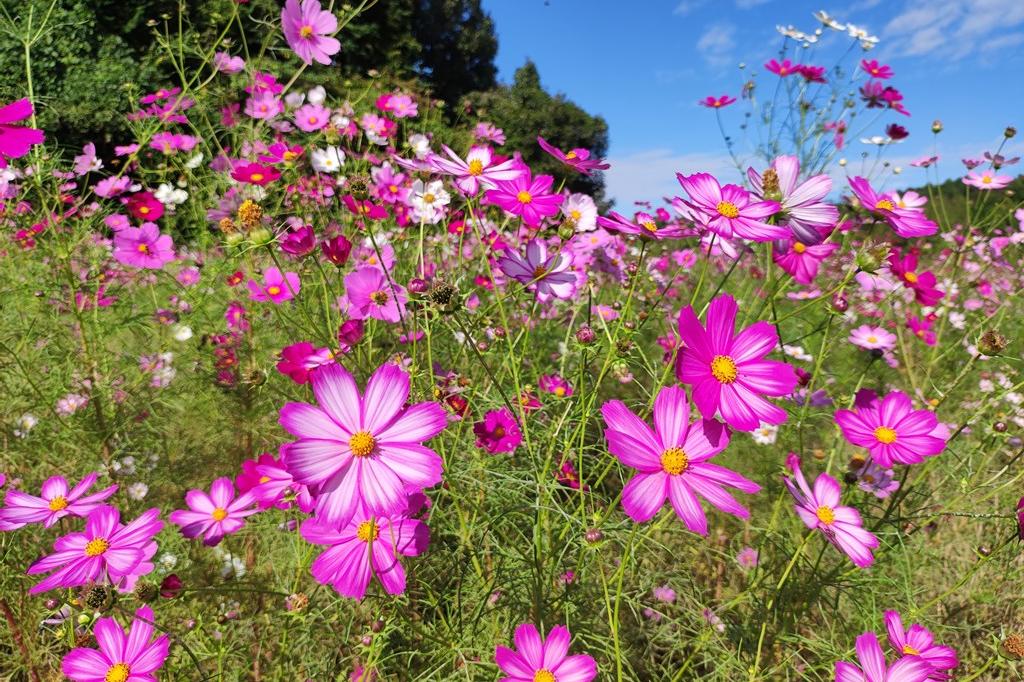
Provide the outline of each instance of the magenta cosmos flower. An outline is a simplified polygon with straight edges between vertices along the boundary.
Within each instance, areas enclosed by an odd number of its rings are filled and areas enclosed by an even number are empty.
[[[310,572],[319,583],[331,586],[341,595],[358,600],[362,599],[373,576],[376,576],[388,593],[394,595],[403,594],[406,586],[406,575],[398,556],[417,556],[426,550],[429,543],[429,529],[423,522],[399,515],[392,517],[373,514],[362,507],[346,525],[336,528],[313,519],[304,521],[299,532],[309,543],[329,546],[312,563]]]
[[[762,396],[785,396],[792,393],[799,379],[791,366],[783,362],[763,359],[778,345],[777,331],[767,321],[759,321],[734,335],[737,304],[731,295],[723,294],[710,303],[706,317],[707,328],[701,325],[692,307],[685,307],[679,314],[679,333],[684,345],[677,358],[676,375],[680,382],[692,385],[693,400],[703,416],[711,418],[719,411],[727,425],[742,431],[753,431],[762,422],[779,425],[787,420],[786,411],[765,400]]]
[[[849,184],[854,193],[865,209],[885,219],[901,237],[908,238],[928,236],[936,233],[938,228],[936,224],[927,218],[921,209],[901,208],[895,200],[888,194],[878,194],[871,186],[868,180],[860,176],[849,179]]]
[[[763,220],[781,211],[780,203],[773,201],[755,201],[751,194],[737,185],[720,185],[718,180],[708,173],[699,173],[688,176],[677,173],[677,180],[689,196],[690,201],[682,201],[692,210],[695,221],[707,229],[726,239],[737,237],[757,241],[788,238],[790,231],[781,226],[767,224]]]
[[[844,661],[837,661],[835,665],[835,682],[925,682],[928,678],[930,668],[925,661],[908,656],[900,659],[890,666],[887,663],[876,634],[868,631],[857,638],[855,647],[860,667]]]
[[[703,99],[698,101],[699,105],[709,108],[718,109],[730,105],[736,101],[736,99],[728,95],[723,95],[719,97],[708,96]]]
[[[509,248],[498,260],[498,266],[505,275],[518,281],[535,293],[537,300],[543,303],[555,298],[570,299],[576,291],[577,275],[572,269],[572,255],[566,250],[559,251],[549,257],[546,244],[540,239],[534,239],[527,244],[525,258]]]
[[[476,447],[485,449],[491,454],[514,452],[521,443],[523,439],[522,433],[514,417],[507,408],[503,407],[497,410],[488,411],[482,420],[473,425],[473,430],[476,437]]]
[[[342,365],[330,364],[313,371],[311,384],[319,406],[302,403],[288,403],[281,409],[280,424],[299,439],[287,447],[287,467],[298,483],[320,486],[316,498],[316,514],[323,523],[340,527],[349,523],[363,502],[374,514],[390,515],[400,511],[410,489],[419,490],[440,482],[443,464],[437,453],[421,444],[440,433],[447,425],[446,412],[437,402],[421,402],[404,409],[410,388],[409,374],[394,365],[384,365],[377,369],[367,383],[365,393],[361,396],[351,374]]]
[[[128,632],[124,632],[113,617],[99,618],[92,628],[99,650],[82,647],[72,649],[62,660],[61,669],[64,675],[75,682],[154,682],[157,678],[153,673],[159,669],[168,655],[169,639],[165,634],[151,640],[154,634],[154,613],[148,605],[137,610]]]
[[[708,523],[697,497],[704,498],[721,511],[746,519],[750,513],[725,490],[725,485],[752,494],[761,490],[759,485],[723,467],[712,464],[708,461],[725,449],[730,440],[726,427],[714,420],[700,420],[690,423],[690,411],[686,391],[678,387],[663,387],[654,402],[654,431],[619,400],[605,402],[601,410],[608,428],[604,431],[610,450],[624,465],[637,469],[638,473],[626,484],[622,496],[623,508],[634,521],[643,522],[651,519],[664,504],[666,498],[670,499],[675,512],[692,532],[707,535]]]
[[[521,175],[512,180],[495,182],[496,188],[486,192],[485,197],[487,203],[493,204],[513,215],[520,216],[524,224],[533,227],[539,226],[545,217],[553,216],[558,213],[559,206],[565,199],[565,195],[551,192],[554,177],[547,175],[541,175],[533,178],[528,168],[524,167]]]
[[[88,515],[84,531],[69,534],[57,539],[54,545],[55,552],[36,561],[27,571],[30,576],[58,569],[28,591],[32,595],[60,587],[72,587],[94,582],[110,582],[120,587],[126,587],[136,577],[153,570],[148,560],[158,548],[153,538],[165,525],[159,519],[159,509],[150,509],[127,525],[120,524],[119,510],[110,506],[99,506]]]
[[[5,498],[5,507],[0,510],[0,531],[12,531],[31,523],[42,523],[47,528],[52,526],[60,519],[66,516],[86,517],[89,513],[117,491],[118,485],[113,485],[91,495],[85,495],[97,479],[98,473],[89,473],[75,487],[70,489],[67,480],[60,476],[51,477],[44,482],[38,497],[13,489],[7,491]]]
[[[538,136],[537,141],[540,147],[550,155],[564,164],[585,175],[589,175],[596,170],[607,170],[611,164],[604,163],[598,159],[590,159],[590,153],[587,149],[575,148],[568,152],[564,152],[550,144],[542,137]]]
[[[606,229],[625,234],[632,234],[657,240],[682,237],[687,235],[687,231],[681,225],[659,225],[656,218],[645,212],[636,212],[635,221],[631,221],[615,211],[610,211],[607,217],[601,216],[597,217],[597,224]]]
[[[442,144],[442,149],[449,158],[438,156],[430,157],[429,162],[435,170],[455,177],[455,185],[469,196],[474,196],[481,188],[494,189],[497,182],[506,182],[516,179],[526,171],[513,158],[495,164],[492,150],[486,146],[473,146],[464,160],[448,147]]]
[[[862,568],[870,566],[874,560],[871,550],[879,546],[879,539],[864,528],[858,511],[852,507],[840,506],[841,489],[838,482],[827,474],[821,473],[815,481],[813,490],[809,487],[802,473],[798,458],[792,457],[792,461],[788,463],[794,475],[795,482],[788,477],[784,477],[785,484],[796,501],[795,510],[807,528],[820,530],[830,542],[848,555],[855,565]]]
[[[834,252],[840,248],[838,244],[813,244],[809,245],[799,241],[790,240],[787,244],[788,250],[775,252],[773,256],[775,262],[786,272],[792,276],[797,283],[807,285],[811,284],[816,277],[822,262],[830,257]]]
[[[293,272],[282,273],[277,267],[271,267],[264,271],[264,281],[262,285],[257,281],[250,279],[247,284],[250,291],[250,300],[262,302],[270,301],[279,304],[292,299],[298,294],[301,288],[301,283],[298,274]]]
[[[911,249],[904,255],[901,249],[893,249],[889,256],[890,271],[902,282],[904,286],[913,290],[915,295],[915,299],[921,306],[934,306],[944,297],[945,293],[937,288],[937,277],[930,271],[919,272],[917,268],[918,264],[918,256],[915,249]]]
[[[289,46],[302,61],[309,66],[314,60],[323,65],[329,65],[331,61],[330,57],[340,51],[340,42],[329,35],[337,31],[337,19],[331,12],[321,9],[321,3],[315,0],[292,0],[287,1],[281,13],[282,28]]]
[[[407,297],[405,289],[396,283],[390,282],[384,272],[379,268],[372,266],[363,266],[348,274],[344,279],[346,294],[352,316],[362,319],[371,318],[393,323],[399,322],[405,314]]]
[[[780,156],[773,160],[770,168],[771,172],[758,173],[752,168],[748,168],[747,175],[755,194],[765,200],[776,200],[780,203],[783,214],[781,222],[791,229],[796,240],[806,245],[817,244],[838,222],[838,209],[824,200],[832,188],[832,179],[827,175],[820,175],[809,178],[798,185],[800,166],[796,156]]]
[[[891,467],[893,463],[912,464],[921,462],[925,457],[937,455],[942,452],[946,445],[945,429],[940,426],[935,414],[927,410],[914,410],[910,398],[900,391],[893,391],[881,399],[853,410],[838,410],[835,414],[835,421],[840,427],[845,438],[854,446],[866,448],[875,462],[884,467]]]
[[[33,145],[41,144],[44,140],[44,132],[37,129],[12,125],[31,116],[33,112],[33,107],[29,99],[24,98],[0,107],[0,169],[8,167],[8,159],[19,158],[26,155]]]
[[[271,166],[266,166],[256,163],[251,163],[237,166],[231,173],[231,177],[238,182],[260,186],[264,186],[280,178],[281,174],[277,169]]]
[[[506,675],[500,682],[588,682],[597,676],[597,665],[590,655],[567,655],[572,638],[567,628],[563,626],[552,627],[546,639],[542,639],[535,625],[526,622],[517,627],[514,635],[515,651],[503,646],[496,647],[495,662]]]
[[[258,512],[254,506],[256,499],[252,493],[247,492],[235,497],[235,490],[230,478],[222,477],[213,481],[209,494],[197,489],[189,490],[184,497],[189,510],[175,510],[168,516],[171,522],[181,527],[182,535],[187,538],[203,537],[203,543],[208,546],[214,546],[220,543],[224,536],[239,531],[244,525],[244,518]]]
[[[890,644],[900,657],[919,658],[927,663],[932,671],[928,680],[946,680],[951,678],[946,672],[955,668],[960,664],[956,653],[951,647],[934,644],[934,635],[926,628],[918,624],[913,624],[905,630],[899,613],[895,611],[886,611],[884,616]]]
[[[169,235],[161,234],[157,225],[151,222],[145,222],[139,228],[127,227],[118,231],[114,236],[114,246],[113,257],[119,262],[134,267],[148,269],[160,269],[167,263],[174,260],[175,256],[172,239]]]

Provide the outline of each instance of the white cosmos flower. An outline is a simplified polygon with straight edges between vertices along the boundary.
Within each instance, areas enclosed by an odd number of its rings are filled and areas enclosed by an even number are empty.
[[[766,445],[775,444],[778,433],[778,426],[762,422],[751,434],[756,443]]]
[[[188,198],[188,194],[185,190],[176,188],[172,185],[168,183],[161,183],[154,193],[154,197],[163,204],[168,207],[173,207],[184,203]]]
[[[580,193],[574,193],[569,195],[566,201],[562,204],[561,211],[566,218],[572,220],[577,232],[588,232],[596,229],[597,208],[595,203],[590,196]]]
[[[429,138],[425,135],[417,133],[410,136],[408,140],[408,144],[412,149],[418,159],[423,159],[431,152]]]
[[[326,98],[326,91],[324,87],[318,84],[307,92],[306,98],[309,103],[317,105],[322,104]]]
[[[345,158],[344,153],[338,148],[334,146],[329,146],[325,149],[314,149],[311,154],[311,164],[316,171],[324,173],[337,173],[341,168]]]

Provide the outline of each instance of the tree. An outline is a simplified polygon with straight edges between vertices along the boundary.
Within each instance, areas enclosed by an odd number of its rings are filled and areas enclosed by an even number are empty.
[[[553,145],[566,150],[576,147],[587,148],[594,157],[603,157],[608,151],[608,127],[603,118],[589,114],[562,94],[551,95],[542,87],[538,70],[534,63],[529,60],[516,71],[512,85],[502,85],[488,91],[475,93],[470,99],[480,115],[505,130],[507,148],[521,151],[524,160],[536,174],[550,174],[566,180],[566,187],[575,192],[589,193],[599,202],[603,202],[604,182],[600,172],[588,177],[573,171],[540,149],[536,141],[537,136],[542,136]]]

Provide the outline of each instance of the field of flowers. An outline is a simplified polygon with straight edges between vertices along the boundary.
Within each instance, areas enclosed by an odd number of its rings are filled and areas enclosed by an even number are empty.
[[[167,55],[181,79],[144,94],[126,118],[135,137],[68,149],[36,127],[32,61],[26,58],[25,95],[0,107],[0,384],[4,393],[0,458],[0,679],[13,681],[278,680],[506,680],[515,682],[809,680],[887,682],[1023,679],[1024,628],[1017,505],[1024,491],[1024,376],[1021,357],[1024,215],[1002,147],[1016,131],[995,131],[993,150],[965,164],[966,220],[953,222],[934,188],[897,192],[891,166],[875,158],[856,167],[841,160],[845,136],[879,135],[878,152],[907,132],[897,121],[908,113],[891,67],[865,55],[875,38],[820,12],[819,27],[849,35],[851,61],[830,68],[803,62],[815,35],[787,28],[762,101],[754,88],[702,101],[710,110],[749,105],[755,155],[741,187],[697,169],[678,169],[679,194],[634,213],[565,189],[567,179],[609,167],[585,149],[535,142],[563,166],[559,176],[533,172],[494,124],[473,117],[450,129],[430,96],[380,80],[310,87],[306,77],[344,57],[345,27],[362,9],[288,0],[273,22],[246,22],[243,3],[228,20],[249,31],[245,44],[185,45],[167,33]]]

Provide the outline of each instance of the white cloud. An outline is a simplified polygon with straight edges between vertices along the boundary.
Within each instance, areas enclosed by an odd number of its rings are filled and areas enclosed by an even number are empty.
[[[673,15],[685,16],[691,13],[705,4],[705,0],[681,0],[676,6],[673,11]]]
[[[1024,33],[1012,30],[1024,23],[1024,0],[907,0],[902,12],[893,17],[884,28],[882,34],[887,55],[900,56],[921,56],[935,53],[945,60],[958,60],[973,54],[985,53],[1019,44],[1024,38]]]
[[[668,148],[654,148],[620,156],[612,156],[608,160],[612,167],[604,173],[607,195],[616,200],[616,208],[625,214],[634,210],[634,201],[645,200],[660,205],[663,198],[680,195],[682,191],[675,177],[675,173],[691,174],[697,172],[710,172],[725,182],[738,182],[740,175],[727,154],[718,152],[695,152],[679,154]]]
[[[736,7],[742,10],[750,9],[761,5],[766,4],[772,0],[735,0]]]
[[[710,66],[717,68],[722,68],[736,61],[733,55],[733,51],[736,45],[735,38],[736,29],[735,25],[727,23],[720,23],[709,26],[696,42],[696,49]]]

